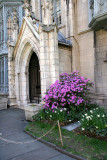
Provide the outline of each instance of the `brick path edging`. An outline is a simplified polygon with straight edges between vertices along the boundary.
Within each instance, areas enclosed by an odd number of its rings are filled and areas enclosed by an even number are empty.
[[[72,157],[70,158],[75,158],[77,160],[87,160],[85,158],[78,156],[68,152],[65,150],[58,147],[52,143],[44,140],[42,139],[37,140],[49,146],[62,153],[66,155]],[[38,137],[33,135],[28,131],[27,131],[24,129],[25,132],[34,138],[37,139]]]

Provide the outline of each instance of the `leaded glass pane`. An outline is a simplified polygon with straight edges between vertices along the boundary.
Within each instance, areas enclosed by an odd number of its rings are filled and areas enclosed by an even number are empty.
[[[4,58],[2,58],[1,61],[1,84],[4,84]]]
[[[1,57],[0,60],[0,92],[3,93],[4,93],[4,57]]]
[[[4,38],[3,37],[4,30],[3,23],[3,8],[0,8],[0,50],[2,50],[3,46],[3,44],[2,43]]]
[[[8,85],[8,58],[6,57],[5,59],[6,63],[5,61],[6,67],[6,85]]]

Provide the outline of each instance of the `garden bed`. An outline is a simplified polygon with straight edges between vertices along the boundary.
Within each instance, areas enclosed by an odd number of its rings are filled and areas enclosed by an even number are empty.
[[[76,130],[75,128],[75,133],[80,135],[84,135],[90,137],[91,138],[95,138],[101,140],[107,141],[107,135],[106,137],[102,137],[97,135],[96,134],[95,132],[85,131],[87,130],[83,131],[79,128],[77,128]]]
[[[62,148],[60,141],[59,131],[57,125],[55,128],[44,137],[42,138],[45,140],[52,143],[61,148],[64,149],[70,153],[77,155],[78,155],[87,159],[88,160],[106,160],[107,158],[107,143],[106,141],[94,138],[85,136],[87,135],[78,135],[82,133],[80,131],[79,134],[76,130],[76,132],[74,131],[70,132],[64,129],[62,129],[62,134],[64,146]],[[40,122],[30,122],[26,128],[26,131],[30,132],[33,135],[37,137],[40,137],[52,128],[52,125],[47,124]]]
[[[27,130],[34,135],[42,137],[40,136],[44,135],[57,121],[59,121],[61,126],[64,126],[69,123],[77,121],[81,124],[80,128],[71,132],[62,129],[62,133],[64,144],[63,148],[61,145],[59,136],[58,127],[55,127],[55,129],[44,137],[44,139],[52,143],[53,143],[59,147],[61,147],[67,151],[85,158],[88,160],[106,160],[107,158],[107,112],[101,107],[95,104],[90,104],[88,98],[87,94],[89,93],[90,87],[93,87],[93,83],[88,79],[78,76],[78,72],[74,72],[70,74],[64,73],[60,75],[60,81],[57,80],[55,83],[50,86],[46,93],[46,94],[43,99],[45,103],[44,104],[43,109],[37,114],[32,118],[35,122],[35,123],[29,124]]]
[[[55,125],[56,123],[56,121],[52,121],[48,119],[49,120],[45,119],[43,120],[41,120],[41,122],[46,124],[46,123],[51,125]],[[67,121],[65,122],[60,122],[60,126],[65,126],[71,124],[71,122]],[[72,121],[72,123],[76,122],[78,121]]]

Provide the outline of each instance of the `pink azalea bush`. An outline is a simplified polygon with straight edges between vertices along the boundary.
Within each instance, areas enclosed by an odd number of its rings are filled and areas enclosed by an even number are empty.
[[[52,84],[46,94],[43,99],[45,102],[44,109],[48,110],[53,110],[53,111],[58,108],[68,108],[70,106],[76,106],[76,107],[82,104],[86,104],[88,103],[86,95],[90,88],[88,88],[93,86],[93,82],[92,84],[89,79],[85,79],[85,78],[78,75],[78,71],[76,71],[70,74],[66,73],[60,74],[60,81],[57,80],[54,84]]]

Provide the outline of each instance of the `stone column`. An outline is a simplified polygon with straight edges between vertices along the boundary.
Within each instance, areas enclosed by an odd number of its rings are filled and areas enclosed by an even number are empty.
[[[39,30],[40,40],[40,61],[41,79],[41,89],[42,99],[45,94],[47,89],[49,89],[49,86],[53,83],[58,79],[59,79],[59,61],[58,44],[58,40],[57,35],[58,37],[58,32],[56,24],[52,24],[52,8],[53,10],[52,1],[50,0],[44,0],[43,2],[42,11],[43,15],[42,16],[43,24],[40,24]]]
[[[55,82],[57,80],[59,80],[59,59],[58,44],[58,34],[57,27],[54,23],[54,25],[52,25],[52,28],[49,33],[49,49],[50,63],[50,72],[51,80],[51,84]]]
[[[8,42],[8,79],[9,91],[9,95],[8,99],[9,101],[9,105],[12,106],[16,105],[16,101],[15,88],[15,64],[13,63],[15,63],[13,55],[13,52],[15,44],[12,42]]]
[[[50,68],[49,55],[48,40],[48,33],[43,31],[42,29],[43,29],[41,25],[40,28],[40,63],[41,79],[41,95],[43,99],[43,95],[44,96],[47,89],[48,89],[48,85],[50,85],[50,80],[51,82],[50,75]]]
[[[47,89],[49,89],[49,86],[53,83],[58,79],[59,81],[59,59],[58,44],[57,31],[57,27],[54,23],[54,25],[46,26],[40,26],[39,30],[40,38],[40,62],[41,78],[41,89],[42,97],[44,96]]]

